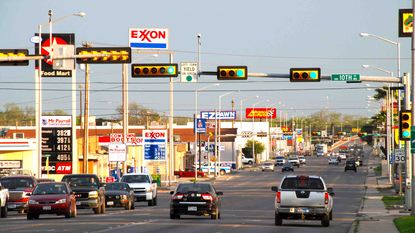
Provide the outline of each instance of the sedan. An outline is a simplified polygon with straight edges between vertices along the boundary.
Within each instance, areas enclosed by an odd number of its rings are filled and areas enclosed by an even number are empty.
[[[117,182],[115,183],[107,183],[105,186],[105,195],[106,207],[123,207],[127,210],[135,209],[135,196],[133,190],[129,187],[128,183],[121,182]]]
[[[328,160],[328,164],[331,165],[331,164],[338,165],[339,163],[339,162],[338,158],[334,157],[330,157]]]
[[[29,199],[28,204],[27,219],[30,220],[34,219],[38,219],[40,214],[50,214],[63,215],[67,218],[75,217],[77,213],[75,197],[68,184],[64,182],[50,182],[46,183],[39,183],[34,190]]]
[[[284,164],[283,165],[283,166],[281,170],[282,172],[286,171],[290,171],[294,172],[294,168],[292,164],[293,163],[287,162]]]
[[[175,191],[171,191],[170,214],[170,219],[179,219],[181,215],[211,216],[211,219],[220,219],[220,214],[221,198],[219,197],[224,194],[221,192],[217,192],[213,185],[207,182],[197,182],[192,183],[180,183],[177,187]]]
[[[274,171],[275,167],[275,165],[271,162],[266,162],[262,164],[261,167],[261,168],[263,172],[267,170],[270,171]]]

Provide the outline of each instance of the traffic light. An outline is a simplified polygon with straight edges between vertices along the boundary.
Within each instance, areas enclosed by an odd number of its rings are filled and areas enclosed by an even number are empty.
[[[97,47],[85,48],[81,47],[76,49],[76,54],[82,56],[75,59],[78,64],[86,63],[91,64],[114,64],[131,63],[131,47]]]
[[[132,77],[177,77],[178,75],[178,64],[176,63],[166,63],[164,64],[133,64],[131,65],[132,73]]]
[[[321,74],[321,72],[320,68],[291,68],[290,71],[290,82],[320,82]]]
[[[411,111],[409,110],[402,110],[400,113],[400,119],[399,132],[400,140],[408,141],[411,137],[411,130],[412,120]]]
[[[217,69],[217,79],[220,80],[247,80],[248,76],[248,70],[247,66],[218,66]]]
[[[312,136],[321,136],[321,131],[313,131],[312,134]]]
[[[0,66],[28,66],[29,64],[29,60],[19,60],[23,58],[23,59],[29,54],[28,49],[0,49]]]

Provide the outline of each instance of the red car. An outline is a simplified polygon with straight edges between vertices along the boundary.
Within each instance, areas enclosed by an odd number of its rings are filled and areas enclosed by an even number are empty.
[[[74,194],[71,190],[68,184],[64,182],[50,182],[46,183],[39,183],[34,190],[28,201],[28,206],[27,219],[30,220],[34,219],[38,219],[40,214],[50,214],[63,215],[67,218],[75,217],[77,215],[76,202]]]
[[[185,171],[174,171],[174,175],[180,177],[178,178],[183,177],[195,177],[195,171],[193,170],[187,170]],[[199,171],[197,173],[197,177],[200,178],[204,177],[207,175],[203,172]]]

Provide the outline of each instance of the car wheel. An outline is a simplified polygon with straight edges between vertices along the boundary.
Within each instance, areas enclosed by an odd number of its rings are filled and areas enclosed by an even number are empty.
[[[93,208],[94,214],[98,214],[101,213],[101,205],[96,208]]]
[[[174,213],[170,213],[170,219],[175,219],[176,217],[176,216]]]
[[[156,206],[157,204],[157,195],[153,200],[153,206]]]
[[[72,212],[72,216],[70,217],[74,217],[73,218],[77,216],[77,211],[76,204]]]
[[[281,226],[283,221],[283,220],[279,214],[275,213],[275,225],[277,226]]]
[[[131,204],[130,200],[126,206],[125,205],[125,210],[131,210]]]
[[[215,211],[215,213],[211,214],[211,219],[215,219],[213,220],[219,219],[219,212],[217,208]]]
[[[134,199],[131,204],[131,208],[132,210],[135,209],[135,204]]]
[[[34,214],[33,217],[35,219],[39,219],[40,214]]]
[[[34,219],[33,215],[28,213],[27,216],[27,220],[33,220]]]
[[[153,206],[153,200],[154,199],[148,201],[148,206]]]
[[[198,176],[197,174],[197,178],[202,178],[203,176],[199,174]]]
[[[100,213],[102,214],[105,214],[106,211],[105,200],[102,202],[101,211]]]
[[[330,211],[329,218],[329,220],[332,220],[333,217],[332,214],[333,216],[332,212],[333,211]]]
[[[225,175],[226,171],[225,173],[225,170],[220,170],[220,175],[223,175],[221,176]]]
[[[329,214],[328,216],[327,214],[323,216],[321,220],[321,225],[325,227],[328,227],[330,225],[330,221]]]
[[[6,218],[8,214],[8,210],[7,207],[8,203],[6,202],[4,207],[1,207],[0,212],[1,212],[0,215],[1,218]]]
[[[253,162],[252,161],[248,161],[249,166],[250,165],[253,165]]]
[[[65,214],[65,218],[71,218],[72,214],[72,208],[70,207]]]
[[[354,170],[356,174],[357,170],[357,169]]]

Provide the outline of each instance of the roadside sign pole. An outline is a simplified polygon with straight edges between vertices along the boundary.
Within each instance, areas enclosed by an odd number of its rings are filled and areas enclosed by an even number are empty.
[[[412,31],[411,46],[411,52],[412,64],[411,68],[412,74],[412,82],[410,83],[414,84],[415,82],[415,34],[415,30]],[[407,156],[411,158],[411,173],[406,173],[408,174],[406,175],[411,177],[411,191],[412,191],[411,195],[412,205],[415,201],[415,192],[413,192],[414,187],[415,189],[414,178],[414,165],[415,159],[413,159],[413,154],[410,155],[412,156]],[[411,93],[412,103],[414,103],[415,99],[415,92],[412,88]],[[415,0],[414,0],[412,4],[412,12],[414,15],[415,11]],[[414,216],[415,214],[415,208],[411,208],[411,215]],[[412,115],[413,116],[415,115],[415,109],[413,106],[411,109]],[[415,120],[412,116],[412,123],[411,125],[414,126],[415,124]],[[407,150],[408,152],[408,148],[410,145],[408,141],[404,144],[406,144]],[[409,98],[408,101],[409,103]]]

